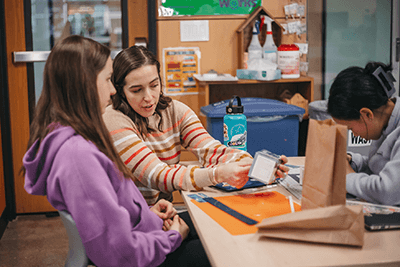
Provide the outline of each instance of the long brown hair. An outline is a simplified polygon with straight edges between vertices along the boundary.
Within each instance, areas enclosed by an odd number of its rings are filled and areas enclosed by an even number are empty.
[[[120,158],[113,145],[108,131],[103,121],[97,85],[97,75],[105,66],[110,54],[110,50],[106,47],[97,42],[90,39],[75,35],[68,37],[57,43],[51,51],[45,65],[42,92],[37,104],[34,118],[30,127],[30,138],[28,144],[28,149],[37,140],[42,141],[48,133],[52,130],[49,126],[53,123],[58,123],[65,126],[71,126],[78,134],[94,143],[98,149],[113,161],[124,176],[130,178],[132,174]]]
[[[158,130],[162,131],[161,127],[163,119],[161,116],[161,111],[167,108],[172,99],[162,94],[162,83],[160,73],[160,64],[153,54],[149,50],[142,46],[133,46],[123,50],[114,58],[113,65],[113,70],[112,81],[116,89],[117,93],[110,98],[112,98],[113,108],[120,111],[129,117],[134,122],[143,138],[149,133],[156,131],[150,127],[149,128],[148,119],[138,114],[129,104],[126,99],[123,88],[126,84],[125,78],[132,71],[147,65],[155,65],[157,68],[161,91],[160,98],[155,111],[161,118],[158,125]]]

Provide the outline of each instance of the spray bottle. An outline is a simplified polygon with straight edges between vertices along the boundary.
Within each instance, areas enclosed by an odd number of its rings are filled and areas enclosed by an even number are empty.
[[[224,117],[224,145],[230,147],[242,150],[247,151],[247,118],[243,113],[244,109],[241,103],[240,97],[234,95],[226,108],[226,113],[227,113]],[[236,98],[237,100],[237,105],[234,107],[233,103]]]
[[[272,62],[276,64],[277,62],[277,47],[274,42],[273,40],[272,29],[272,25],[273,19],[267,16],[264,16],[264,22],[267,26],[266,40],[263,46],[263,58]]]
[[[259,28],[259,21],[256,21],[253,27],[252,38],[250,44],[248,48],[248,61],[249,61],[253,59],[260,59],[262,58],[263,50],[261,46],[259,41],[258,34],[260,33]]]

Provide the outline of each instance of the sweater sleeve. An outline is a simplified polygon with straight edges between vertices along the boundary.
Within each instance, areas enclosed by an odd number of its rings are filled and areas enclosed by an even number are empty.
[[[361,154],[360,153],[348,152],[348,154],[350,154],[352,158],[352,165],[351,165],[355,172],[364,172],[369,173],[370,171],[368,165],[368,157]]]
[[[163,262],[168,254],[175,250],[181,244],[181,237],[177,231],[162,231],[162,221],[148,209],[147,205],[140,193],[135,187],[131,181],[116,174],[114,164],[101,153],[85,153],[79,145],[62,150],[64,160],[69,158],[66,162],[60,158],[54,162],[60,166],[55,174],[56,179],[48,184],[50,194],[60,189],[60,194],[51,194],[58,198],[62,198],[65,207],[75,220],[78,230],[89,258],[98,266],[157,266]],[[127,193],[118,197],[117,193],[123,186]],[[126,206],[121,206],[120,201],[133,204]],[[57,203],[57,199],[52,198],[52,203]],[[128,202],[126,198],[133,198]],[[63,179],[56,177],[69,177]]]
[[[122,160],[132,172],[135,178],[140,184],[137,186],[142,186],[141,192],[145,194],[146,189],[154,189],[166,193],[171,193],[176,190],[200,190],[204,187],[213,185],[212,170],[205,169],[195,165],[185,166],[178,164],[173,164],[169,165],[159,158],[155,152],[147,146],[142,139],[131,119],[120,112],[108,108],[106,112],[103,116],[104,120],[113,140],[115,146]],[[160,138],[160,142],[171,139],[175,137],[171,130]],[[177,136],[178,144],[174,144],[172,149],[176,149],[179,145],[179,136]],[[149,204],[152,204],[149,199],[145,197]],[[172,147],[165,147],[164,150],[168,150]],[[180,150],[175,153],[180,155]]]
[[[380,157],[379,162],[386,163],[378,174],[370,174],[365,172],[351,173],[346,176],[346,188],[348,192],[359,197],[371,202],[389,205],[400,205],[400,179],[398,173],[400,169],[400,140],[397,140],[394,145],[387,159],[384,159],[385,155],[378,153],[373,157]]]
[[[212,168],[218,164],[225,163],[251,157],[247,152],[228,148],[222,145],[208,134],[193,111],[181,102],[173,101],[173,109],[170,114],[174,121],[168,122],[164,122],[172,125],[166,125],[165,130],[159,138],[160,143],[166,141],[176,140],[178,142],[163,148],[177,152],[170,157],[176,158],[180,153],[180,149],[177,149],[181,144],[196,155],[197,155],[202,166],[194,165],[185,166],[180,164],[173,164],[169,165],[159,158],[155,152],[149,148],[146,144],[140,137],[133,122],[126,115],[114,110],[108,109],[103,117],[113,139],[116,148],[125,164],[131,169],[136,179],[145,187],[158,190],[167,193],[171,193],[175,190],[184,190],[193,191],[202,190],[203,187],[210,186],[215,184]]]

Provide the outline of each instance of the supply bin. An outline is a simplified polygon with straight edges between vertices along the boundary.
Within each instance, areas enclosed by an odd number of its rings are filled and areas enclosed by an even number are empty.
[[[299,122],[305,112],[303,108],[287,104],[283,102],[271,99],[259,98],[240,98],[244,109],[244,114],[247,118],[247,150],[254,158],[255,152],[265,149],[280,155],[293,156],[298,156]],[[226,107],[229,103],[229,99],[201,107],[201,114],[207,117],[207,130],[212,136],[223,144],[224,143],[223,134],[223,118],[226,113]]]
[[[358,136],[354,136],[353,132],[350,130],[348,130],[347,145],[347,151],[353,152],[355,153],[359,153],[365,156],[368,156],[371,140],[367,140]],[[332,117],[328,114],[327,109],[328,100],[320,100],[309,103],[309,115],[310,119],[321,120],[331,119]]]

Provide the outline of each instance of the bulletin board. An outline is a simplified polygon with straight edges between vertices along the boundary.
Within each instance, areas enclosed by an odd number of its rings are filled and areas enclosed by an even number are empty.
[[[193,76],[194,74],[198,74],[200,70],[200,49],[197,47],[179,47],[175,48],[164,48],[163,51],[164,83],[164,93],[168,95],[179,95],[198,94],[198,87],[195,80]]]
[[[253,12],[257,7],[261,6],[262,0],[196,0],[161,0],[161,4],[159,8],[159,16],[168,16],[191,15],[228,15],[249,14]]]

